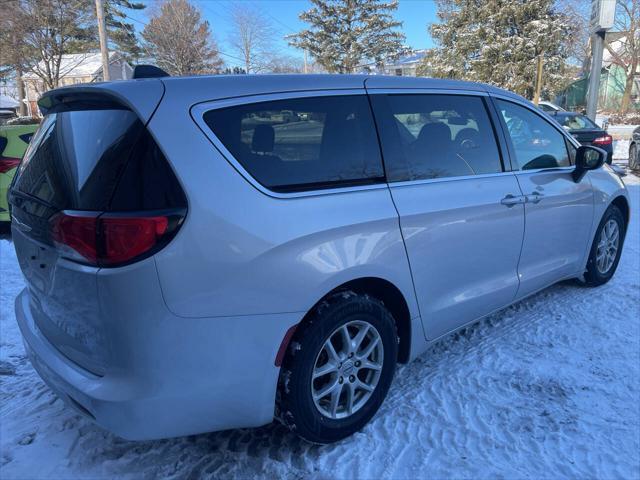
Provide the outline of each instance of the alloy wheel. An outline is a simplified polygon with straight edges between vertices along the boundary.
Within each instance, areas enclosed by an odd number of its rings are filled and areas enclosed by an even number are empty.
[[[315,360],[311,381],[311,391],[314,404],[322,415],[331,419],[341,419],[351,416],[365,405],[373,393],[380,379],[384,358],[383,342],[377,329],[369,323],[361,320],[355,320],[342,325],[332,332],[324,343]]]
[[[606,274],[612,267],[616,258],[619,246],[620,237],[618,224],[614,219],[609,219],[601,231],[596,253],[596,266],[600,274]]]

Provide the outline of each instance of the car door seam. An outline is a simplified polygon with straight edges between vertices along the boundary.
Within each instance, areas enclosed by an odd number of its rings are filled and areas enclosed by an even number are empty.
[[[524,248],[527,230],[527,213],[526,202],[522,204],[523,215],[522,213],[523,225],[523,233],[521,241],[521,246],[516,267],[516,275],[518,282],[518,286],[515,293],[512,301],[516,299],[520,291],[521,283],[520,269],[520,265]],[[514,173],[514,177],[516,181],[521,194],[526,197],[524,194],[523,190],[517,175]]]
[[[416,308],[421,319],[420,324],[422,325],[423,335],[426,340],[428,339],[420,308],[413,271],[402,227],[400,213],[394,199],[391,187],[387,175],[387,171],[378,123],[371,100],[371,96],[366,85],[367,77],[363,83],[365,94],[369,103],[370,111],[374,126],[378,143],[380,158],[385,176],[385,182],[389,193],[389,197],[396,213],[396,217],[398,226],[398,230],[401,238],[406,259],[412,286]]]

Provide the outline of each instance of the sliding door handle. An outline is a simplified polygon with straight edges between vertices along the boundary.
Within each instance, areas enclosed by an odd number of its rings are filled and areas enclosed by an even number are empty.
[[[506,206],[509,207],[513,207],[514,205],[527,203],[526,202],[527,200],[525,196],[515,196],[511,194],[507,194],[501,201],[501,204]]]

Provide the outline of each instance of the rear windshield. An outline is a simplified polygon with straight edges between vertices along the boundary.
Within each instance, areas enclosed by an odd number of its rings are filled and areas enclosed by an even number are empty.
[[[556,115],[556,120],[564,127],[571,130],[586,130],[599,129],[599,127],[587,117],[580,115],[560,115]]]
[[[371,112],[367,99],[364,95],[297,98],[249,104],[209,111],[204,116],[204,120],[236,160],[261,184],[275,191],[295,191],[379,182],[384,177],[384,173]]]
[[[21,165],[13,188],[19,192],[35,197],[54,209],[69,209],[102,211],[156,209],[181,206],[186,202],[174,176],[157,145],[135,114],[131,111],[110,109],[69,111],[47,115],[32,140]]]

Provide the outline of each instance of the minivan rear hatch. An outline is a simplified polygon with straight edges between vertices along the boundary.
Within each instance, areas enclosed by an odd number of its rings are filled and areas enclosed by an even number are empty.
[[[97,276],[101,268],[121,266],[148,256],[169,240],[185,213],[186,201],[184,194],[160,149],[137,114],[121,102],[91,99],[63,103],[48,110],[19,167],[9,195],[14,243],[29,294],[29,310],[34,326],[59,352],[85,369],[97,375],[103,375],[109,364],[109,342],[100,308]]]

